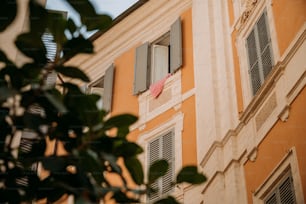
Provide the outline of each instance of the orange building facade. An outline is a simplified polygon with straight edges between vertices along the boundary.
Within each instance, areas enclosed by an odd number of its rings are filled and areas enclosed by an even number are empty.
[[[103,98],[99,105],[110,111],[110,116],[125,113],[131,113],[139,116],[139,120],[130,129],[129,139],[137,142],[143,147],[144,153],[139,157],[146,173],[149,165],[157,159],[166,158],[170,164],[170,170],[163,179],[154,184],[159,190],[156,194],[141,199],[145,203],[149,203],[168,194],[175,196],[181,203],[218,204],[216,203],[237,204],[251,203],[258,204],[302,204],[306,201],[306,34],[306,0],[147,0],[138,2],[115,20],[115,24],[105,32],[94,35],[95,55],[78,55],[66,64],[81,67],[93,81],[87,84],[80,84],[86,92],[101,94]],[[186,165],[197,165],[208,179],[203,185],[193,186],[182,184],[171,187],[170,185],[179,169]],[[19,57],[15,48],[8,48],[10,58]],[[5,42],[10,34],[0,36],[0,42]],[[22,28],[22,22],[17,29]]]
[[[140,156],[143,166],[146,171],[149,164],[157,158],[166,158],[171,164],[169,179],[183,166],[189,164],[198,165],[208,178],[206,184],[198,186],[180,185],[168,189],[167,178],[156,184],[161,190],[151,198],[142,198],[145,203],[170,193],[183,203],[268,203],[305,203],[306,189],[306,91],[305,87],[306,79],[306,42],[306,0],[300,0],[213,0],[177,0],[165,1],[161,0],[138,2],[136,7],[123,14],[123,18],[106,32],[96,38],[94,42],[96,55],[92,56],[78,56],[67,63],[78,65],[91,77],[93,83],[84,85],[89,90],[96,87],[97,81],[104,79],[104,85],[99,86],[107,93],[103,100],[112,100],[106,103],[111,115],[129,112],[139,116],[138,122],[131,127],[130,139],[140,143],[146,152]],[[112,68],[111,92],[105,80],[107,71]],[[152,85],[162,90],[161,94],[155,97]]]

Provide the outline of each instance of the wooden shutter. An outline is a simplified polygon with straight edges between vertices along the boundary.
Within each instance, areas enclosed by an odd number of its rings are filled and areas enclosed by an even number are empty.
[[[170,69],[171,73],[173,73],[182,66],[182,38],[181,19],[179,18],[171,25],[170,32]]]
[[[162,194],[167,193],[173,189],[172,187],[172,183],[174,180],[174,147],[173,149],[174,142],[173,131],[171,131],[162,137],[162,158],[167,160],[169,164],[169,167],[167,172],[162,178]]]
[[[295,204],[295,197],[293,185],[291,176],[290,176],[281,184],[279,188],[280,200],[282,204]]]
[[[257,47],[255,35],[255,29],[253,29],[251,33],[249,35],[246,42],[247,42],[247,46],[249,63],[249,72],[251,80],[253,94],[255,95],[256,91],[257,92],[261,85],[260,73],[258,59]]]
[[[142,92],[146,90],[147,90],[149,83],[148,77],[149,71],[148,72],[149,66],[149,44],[148,42],[136,48],[136,57],[135,61],[134,78],[134,92],[133,90],[134,95]]]
[[[273,191],[264,202],[266,204],[296,204],[295,192],[293,184],[293,181],[290,173],[288,173],[282,181],[277,185]]]
[[[112,64],[106,71],[104,77],[104,85],[103,102],[103,108],[104,110],[109,111],[111,110],[112,102],[113,88],[114,70],[114,65]]]
[[[57,73],[54,71],[50,72],[49,72],[45,80],[45,85],[50,88],[54,87],[56,83],[57,79]]]
[[[164,194],[169,192],[173,189],[172,185],[171,185],[174,180],[174,131],[172,130],[151,142],[150,141],[148,153],[149,161],[149,165],[160,159],[165,159],[169,163],[169,167],[167,173],[161,178],[154,182],[151,186],[152,188],[157,189],[158,189],[158,191],[149,195],[149,200],[151,201],[162,196]]]
[[[267,19],[267,15],[266,10],[259,19],[255,25],[253,29],[247,38],[246,45],[248,53],[249,67],[249,71],[251,80],[253,94],[254,96],[264,82],[265,79],[270,72],[273,66],[271,40],[268,30]]]
[[[151,142],[150,141],[149,148],[149,152],[148,150],[149,156],[148,154],[149,160],[149,166],[159,159],[160,159],[160,150],[161,152],[160,138],[158,138]],[[150,194],[149,196],[149,200],[153,200],[159,197],[160,185],[161,180],[159,179],[152,184],[151,185],[150,187],[158,191],[155,192]]]
[[[260,18],[257,23],[257,28],[258,38],[260,50],[260,54],[261,62],[263,73],[263,78],[266,78],[267,76],[270,72],[272,68],[272,57],[271,53],[272,53],[271,43],[271,39],[269,34],[268,31],[267,22],[268,24],[267,18],[267,14],[265,11]]]

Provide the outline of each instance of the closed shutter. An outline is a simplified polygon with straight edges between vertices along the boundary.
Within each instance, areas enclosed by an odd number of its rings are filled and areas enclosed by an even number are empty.
[[[172,184],[174,180],[174,133],[173,129],[162,136],[150,142],[148,150],[149,164],[150,165],[156,161],[160,159],[165,159],[169,163],[169,167],[168,170],[164,176],[156,181],[152,184],[151,183],[151,187],[159,191],[150,194],[149,196],[149,200],[151,201],[161,197],[164,194],[169,192],[173,189]]]
[[[47,32],[45,32],[42,36],[42,40],[46,48],[47,52],[46,56],[49,61],[54,61],[56,54],[57,46],[51,33]]]
[[[167,193],[172,190],[172,183],[174,180],[174,152],[173,143],[174,145],[173,139],[174,139],[173,135],[173,131],[171,131],[162,137],[162,150],[163,150],[162,154],[162,158],[168,161],[169,165],[168,171],[167,172],[162,178],[162,194]]]
[[[104,86],[103,103],[103,109],[107,111],[111,111],[112,102],[113,88],[114,71],[114,67],[112,64],[106,71],[104,77]]]
[[[291,174],[288,173],[285,177],[275,188],[272,193],[268,197],[265,201],[265,204],[296,204],[295,192],[292,179]]]
[[[288,177],[280,186],[279,188],[280,200],[282,204],[295,204],[295,198],[293,186],[292,179],[291,177]]]
[[[170,32],[170,69],[171,73],[173,73],[182,66],[182,38],[181,19],[179,18],[171,25]]]
[[[271,39],[268,30],[267,12],[264,12],[255,25],[253,29],[247,38],[246,44],[248,55],[249,72],[251,80],[253,95],[257,94],[256,93],[264,82],[265,78],[267,77],[271,70],[273,65],[272,54]]]
[[[252,86],[252,90],[254,95],[260,87],[261,85],[260,73],[258,59],[257,49],[255,36],[255,32],[256,31],[252,30],[247,39],[247,45],[249,60],[249,72],[251,80]]]
[[[149,69],[149,43],[146,43],[136,48],[136,54],[134,74],[134,92],[133,90],[134,95],[135,95],[144,91],[147,90],[149,83],[149,78],[148,74],[150,73],[148,69]]]
[[[263,76],[265,79],[270,72],[272,68],[271,43],[271,41],[270,36],[268,32],[267,21],[267,14],[265,11],[262,16],[260,18],[257,24],[258,40],[259,38],[261,64],[262,66],[263,72]]]

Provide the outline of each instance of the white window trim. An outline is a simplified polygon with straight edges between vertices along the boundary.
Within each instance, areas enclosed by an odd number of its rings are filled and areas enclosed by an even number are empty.
[[[295,147],[292,147],[272,172],[263,183],[262,185],[257,188],[253,194],[253,203],[256,204],[264,204],[265,200],[270,193],[274,190],[275,181],[284,176],[288,171],[290,168],[295,194],[297,204],[301,203],[305,203],[303,193],[300,174],[298,164],[297,156]]]
[[[272,57],[272,64],[276,64],[279,59],[279,52],[276,32],[274,20],[273,13],[271,5],[271,0],[263,0],[259,1],[251,16],[248,19],[241,29],[238,35],[236,40],[239,58],[240,67],[240,71],[242,91],[244,110],[248,106],[254,97],[252,90],[251,80],[249,75],[248,54],[246,46],[246,40],[250,33],[253,29],[258,20],[266,9],[268,20],[268,31],[270,35],[272,48],[271,59]]]
[[[139,145],[143,147],[144,151],[139,157],[140,160],[144,167],[145,179],[147,179],[147,173],[149,168],[147,154],[148,147],[151,141],[163,135],[171,130],[173,130],[174,134],[174,155],[175,159],[174,166],[174,172],[175,178],[177,174],[182,167],[182,138],[183,124],[184,114],[180,112],[172,117],[172,119],[162,124],[154,129],[144,133],[140,135],[138,142]],[[180,195],[182,193],[181,190],[175,187],[173,192],[171,193],[170,194],[176,197]],[[146,200],[146,198],[144,198],[144,203]]]

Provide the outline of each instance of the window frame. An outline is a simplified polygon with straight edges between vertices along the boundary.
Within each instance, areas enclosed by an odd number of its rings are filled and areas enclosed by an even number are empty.
[[[148,177],[147,173],[149,169],[149,165],[148,154],[147,149],[148,151],[149,143],[154,140],[158,138],[171,130],[175,131],[174,132],[174,159],[175,157],[174,164],[174,168],[173,172],[176,176],[182,166],[182,136],[183,126],[184,114],[180,112],[180,113],[176,114],[173,118],[164,123],[161,124],[150,130],[146,131],[142,134],[139,137],[138,141],[137,141],[140,146],[142,146],[145,151],[143,154],[139,155],[139,159],[144,167],[145,177],[146,180]],[[182,192],[179,188],[175,187],[173,191],[170,194],[175,197],[179,196],[183,193]],[[143,196],[141,199],[142,202],[145,203],[148,201],[147,196]],[[144,181],[147,182],[147,180]]]
[[[174,73],[183,66],[182,40],[182,22],[180,16],[174,23],[170,25],[170,31],[166,32],[154,41],[152,42],[146,42],[137,47],[135,53],[134,81],[133,95],[137,95],[147,91],[152,81],[151,79],[152,59],[152,44],[159,42],[158,39],[160,39],[164,36],[169,32],[170,34],[169,45],[170,43],[169,50],[169,56],[170,66],[169,64],[170,73]]]
[[[271,4],[271,0],[264,0],[258,2],[248,18],[247,21],[242,24],[238,29],[237,37],[235,42],[237,47],[239,62],[240,72],[240,76],[243,102],[244,106],[244,110],[247,108],[256,95],[258,95],[261,93],[267,83],[269,77],[265,79],[264,83],[261,86],[257,92],[257,94],[253,96],[252,88],[249,71],[248,57],[248,53],[246,45],[246,40],[264,11],[266,11],[267,17],[267,30],[270,35],[271,43],[271,47],[272,53],[271,57],[273,61],[271,63],[275,65],[280,58],[277,37],[274,20],[272,7]],[[272,66],[272,70],[270,73],[274,71]]]

